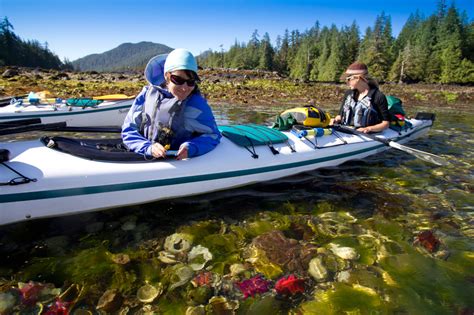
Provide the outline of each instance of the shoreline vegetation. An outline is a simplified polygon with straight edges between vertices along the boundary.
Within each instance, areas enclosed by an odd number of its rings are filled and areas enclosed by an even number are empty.
[[[327,109],[337,109],[347,86],[343,83],[325,83],[297,80],[282,76],[276,72],[257,70],[247,70],[212,68],[200,70],[201,83],[199,88],[211,104],[233,104],[253,106],[270,105],[280,106],[288,103],[288,107],[314,104]],[[136,95],[146,83],[142,72],[116,73],[82,72],[75,72],[19,67],[0,67],[0,97],[19,96],[30,92],[49,91],[51,97],[67,98],[74,97],[89,97],[112,94]],[[387,95],[394,95],[402,99],[406,108],[410,113],[410,107],[428,108],[432,111],[453,111],[472,112],[474,100],[474,85],[452,85],[419,83],[413,84],[381,83],[380,88]]]

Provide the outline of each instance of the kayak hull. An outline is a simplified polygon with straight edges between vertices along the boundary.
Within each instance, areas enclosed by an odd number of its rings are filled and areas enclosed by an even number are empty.
[[[13,104],[0,108],[0,123],[19,120],[39,118],[43,124],[51,123],[66,122],[67,127],[98,127],[109,126],[117,127],[121,126],[134,100],[132,99],[125,99],[127,100],[107,101],[103,102],[95,107],[66,106],[64,103],[58,106],[54,105],[39,105],[17,106]]]
[[[40,140],[5,143],[0,143],[0,147],[10,150],[11,158],[6,164],[25,176],[37,181],[13,186],[0,186],[0,225],[38,218],[58,216],[145,203],[160,200],[207,193],[285,177],[320,168],[337,166],[347,161],[361,159],[388,149],[385,144],[360,136],[339,133],[347,144],[333,134],[317,138],[318,150],[309,140],[301,139],[290,133],[286,133],[296,153],[285,144],[274,145],[279,152],[275,156],[267,146],[255,147],[258,158],[254,158],[245,148],[237,146],[226,138],[212,151],[200,157],[178,161],[172,158],[148,163],[125,163],[92,161],[47,148]],[[383,133],[385,138],[390,138],[402,144],[426,134],[432,125],[430,120],[412,120],[413,128],[400,134],[389,129]],[[7,182],[16,175],[11,172],[1,171],[0,182]]]

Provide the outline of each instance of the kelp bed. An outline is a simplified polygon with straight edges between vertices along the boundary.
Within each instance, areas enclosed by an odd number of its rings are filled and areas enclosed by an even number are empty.
[[[0,267],[0,313],[45,314],[372,314],[471,314],[474,310],[474,277],[474,228],[472,115],[443,113],[429,136],[410,143],[413,147],[443,156],[451,163],[445,167],[434,167],[401,152],[390,151],[362,162],[347,163],[337,168],[316,171],[269,183],[215,194],[77,216],[37,221],[3,227],[0,231],[2,263]],[[222,109],[218,111],[222,117],[246,117],[255,123],[253,113],[234,108],[231,114]]]

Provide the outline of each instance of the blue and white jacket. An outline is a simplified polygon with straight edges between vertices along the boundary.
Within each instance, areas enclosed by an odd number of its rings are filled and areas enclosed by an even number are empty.
[[[178,150],[181,144],[186,143],[188,150],[188,157],[198,156],[206,153],[215,148],[220,141],[221,135],[217,127],[212,111],[207,102],[199,92],[194,92],[186,99],[180,102],[167,90],[153,85],[148,85],[143,88],[141,92],[136,98],[122,126],[122,139],[124,144],[132,151],[150,157],[152,156],[151,151],[152,143],[157,141],[160,131],[160,127],[158,122],[163,121],[163,116],[169,119],[169,127],[173,133],[170,148],[172,150]],[[160,109],[168,109],[169,113],[160,113]]]

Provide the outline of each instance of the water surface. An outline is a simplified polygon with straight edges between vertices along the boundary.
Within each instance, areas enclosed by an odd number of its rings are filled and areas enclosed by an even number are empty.
[[[474,230],[473,115],[468,113],[438,112],[438,119],[428,136],[410,142],[409,146],[442,156],[450,162],[445,168],[431,165],[403,152],[393,150],[359,161],[348,162],[338,167],[314,171],[275,181],[217,193],[60,218],[40,220],[0,227],[0,309],[23,313],[58,309],[58,300],[74,313],[87,310],[94,314],[96,306],[101,306],[101,312],[122,313],[214,314],[239,313],[261,314],[272,313],[338,314],[342,313],[367,314],[471,314],[474,310]],[[270,123],[283,108],[213,105],[219,123]],[[140,302],[139,288],[147,284],[164,289],[152,302]],[[204,254],[197,258],[204,268],[192,270],[192,248],[206,248],[213,257],[208,262]],[[45,293],[44,284],[63,291],[75,284],[81,289],[61,297],[59,291]],[[33,289],[18,291],[18,282],[29,283]],[[35,138],[40,134],[23,134],[14,139]],[[115,299],[105,304],[107,293]],[[183,238],[173,243],[171,235]],[[188,241],[190,248],[181,248]]]

